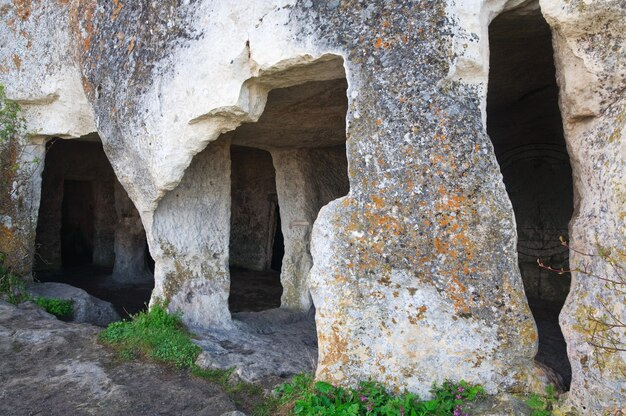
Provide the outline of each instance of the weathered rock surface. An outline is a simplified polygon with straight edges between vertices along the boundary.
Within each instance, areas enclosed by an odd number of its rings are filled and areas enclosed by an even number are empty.
[[[318,378],[347,385],[369,378],[426,395],[432,382],[460,378],[483,384],[489,392],[531,387],[538,334],[526,301],[518,266],[514,215],[485,126],[489,54],[488,25],[495,16],[507,10],[541,9],[552,31],[564,129],[573,174],[575,207],[569,235],[576,250],[593,253],[599,242],[621,257],[625,248],[625,103],[626,67],[624,1],[558,0],[387,1],[383,2],[260,0],[253,3],[230,1],[97,2],[1,2],[5,47],[0,48],[0,81],[24,107],[31,126],[43,136],[78,137],[97,129],[116,175],[139,212],[156,265],[153,300],[168,299],[171,310],[183,311],[185,322],[226,334],[214,341],[238,339],[238,326],[228,313],[230,198],[230,139],[222,134],[260,119],[270,90],[311,82],[347,79],[346,149],[350,189],[347,196],[329,203],[319,213],[303,205],[301,222],[313,228],[293,229],[299,242],[284,269],[298,277],[284,292],[286,306],[307,309],[309,289],[315,306],[319,348]],[[598,348],[592,320],[606,314],[626,322],[625,295],[602,282],[577,272],[561,318],[573,372],[571,400],[580,411],[592,415],[626,405],[625,351]],[[572,267],[586,267],[593,275],[617,277],[611,266],[571,252]],[[33,192],[26,218],[32,220],[38,204],[38,174],[27,187]],[[304,171],[296,167],[294,172],[277,172],[277,182],[302,179]],[[603,332],[624,345],[623,326]],[[44,156],[44,139],[34,140],[32,154]],[[32,247],[32,233],[13,234]],[[290,189],[277,187],[279,197]]]
[[[97,343],[96,339],[99,328],[90,325],[62,322],[26,302],[19,307],[0,301],[0,393],[0,415],[28,415],[35,414],[58,415],[123,415],[127,416],[160,415],[200,415],[213,416],[237,409],[220,388],[204,380],[193,378],[186,374],[156,364],[133,362],[119,362],[112,353]]]
[[[35,297],[39,296],[44,297],[48,297],[74,301],[73,307],[74,313],[71,321],[79,323],[88,323],[104,327],[110,323],[121,319],[111,303],[102,300],[90,295],[85,291],[81,289],[67,284],[61,283],[45,282],[47,283],[34,283],[29,285],[27,289],[30,294]]]
[[[623,2],[581,1],[569,2],[541,1],[542,10],[553,30],[553,40],[565,134],[573,171],[575,195],[574,200],[575,211],[570,224],[570,268],[587,271],[573,273],[570,293],[559,317],[572,367],[572,382],[569,398],[576,408],[584,414],[592,415],[622,411],[626,408],[626,290],[626,215],[626,48],[626,9]],[[604,259],[597,256],[605,252]],[[614,284],[601,279],[610,279]]]
[[[531,410],[525,403],[524,399],[507,394],[503,394],[496,397],[491,396],[477,402],[468,404],[464,409],[468,414],[484,416],[526,416],[531,414]]]
[[[200,328],[192,329],[198,336],[196,343],[202,347],[203,351],[198,358],[197,363],[200,367],[207,368],[229,369],[234,368],[234,372],[240,379],[251,382],[255,382],[269,376],[285,377],[304,372],[314,372],[317,355],[317,342],[313,314],[307,314],[281,309],[273,309],[256,313],[243,312],[232,315],[236,330],[208,330]]]

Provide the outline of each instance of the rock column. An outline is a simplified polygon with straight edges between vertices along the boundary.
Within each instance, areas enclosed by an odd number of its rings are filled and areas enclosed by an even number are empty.
[[[232,327],[228,306],[229,282],[228,261],[230,222],[230,144],[228,140],[219,140],[209,144],[204,150],[195,156],[178,186],[166,194],[155,211],[152,232],[153,254],[155,261],[155,287],[151,302],[168,299],[170,311],[184,311],[183,319],[187,324],[205,327]]]

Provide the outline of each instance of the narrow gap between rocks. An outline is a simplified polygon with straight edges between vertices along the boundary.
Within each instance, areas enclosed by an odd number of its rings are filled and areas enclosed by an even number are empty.
[[[573,212],[572,174],[565,142],[559,105],[550,29],[537,6],[504,13],[494,19],[489,28],[490,50],[490,67],[487,103],[487,126],[513,208],[517,225],[519,265],[527,297],[539,331],[539,349],[536,360],[556,371],[562,378],[564,387],[568,390],[571,379],[571,368],[567,357],[566,346],[558,321],[560,311],[569,292],[570,282],[568,274],[560,275],[538,268],[537,258],[556,268],[568,268],[568,249],[560,245],[559,236],[568,236],[568,224]]]

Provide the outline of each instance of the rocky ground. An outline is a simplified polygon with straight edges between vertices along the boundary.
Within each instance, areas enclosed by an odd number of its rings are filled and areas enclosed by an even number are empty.
[[[0,299],[0,415],[199,415],[220,415],[237,410],[237,406],[218,385],[193,377],[186,372],[151,363],[119,361],[113,352],[98,343],[97,336],[100,328],[87,324],[68,323],[60,321],[28,302],[16,307]]]

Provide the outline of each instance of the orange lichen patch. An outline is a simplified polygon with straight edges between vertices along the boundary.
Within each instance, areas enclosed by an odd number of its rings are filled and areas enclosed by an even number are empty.
[[[368,218],[371,224],[381,232],[390,235],[398,236],[402,234],[404,229],[402,225],[398,219],[394,217],[386,215],[374,214],[370,214]]]
[[[416,325],[418,324],[418,321],[422,320],[428,308],[424,305],[423,305],[416,309],[417,310],[415,314],[408,314],[407,318],[411,324]]]
[[[445,227],[448,226],[453,220],[454,222],[454,218],[449,215],[445,214],[444,213],[438,221],[438,223],[441,227]]]
[[[466,197],[459,195],[447,195],[442,202],[436,202],[435,208],[439,211],[455,211],[461,208],[461,207],[466,201]],[[439,190],[441,194],[446,194],[445,187],[444,189],[442,185]]]
[[[463,297],[459,296],[454,293],[448,292],[448,295],[452,300],[454,304],[455,311],[458,313],[466,313],[466,314],[470,312],[470,310]]]
[[[321,346],[325,346],[324,352],[321,356],[321,361],[319,364],[321,370],[319,375],[323,378],[335,380],[338,378],[330,366],[342,365],[346,363],[348,359],[346,353],[348,350],[348,341],[340,335],[343,331],[339,330],[337,325],[344,327],[339,323],[334,323],[331,327],[330,331],[324,332],[318,332],[319,344]]]
[[[335,281],[338,283],[343,284],[348,282],[348,278],[347,278],[343,275],[338,275],[337,277],[336,275]]]
[[[135,41],[134,37],[131,37],[130,40],[127,51],[129,53],[131,53],[135,46]]]
[[[391,26],[391,24],[389,20],[387,18],[383,23],[383,27],[388,28],[392,27]]]
[[[370,295],[370,297],[375,298],[379,300],[381,300],[385,298],[384,294],[382,292],[378,291],[373,291]]]
[[[69,2],[69,0],[57,0],[58,4],[62,6],[64,6],[68,4]]]
[[[443,254],[447,252],[448,250],[449,243],[445,242],[444,242],[439,238],[438,237],[433,240],[434,242],[435,252],[438,254]]]
[[[122,2],[119,0],[112,0],[114,5],[114,9],[112,13],[111,20],[114,21],[118,18],[120,12],[123,6]]]
[[[378,127],[379,126],[382,124],[382,120],[379,118],[380,119],[376,119],[375,123]]]
[[[83,76],[81,79],[82,87],[83,85],[83,90],[88,94],[94,93],[93,92],[93,88],[92,86],[86,77]]]
[[[466,292],[467,290],[467,289],[459,280],[457,276],[453,276],[453,278],[452,279],[457,288],[456,287],[457,292],[462,293]]]
[[[22,62],[21,58],[16,54],[14,54],[12,58],[15,66],[18,69],[16,70],[20,70]]]
[[[385,202],[384,198],[376,196],[372,196],[372,198],[371,198],[376,208],[380,209],[385,206]]]
[[[379,283],[383,285],[388,286],[391,284],[391,280],[389,276],[385,276],[378,280]],[[394,292],[394,296],[397,297],[397,292]]]
[[[383,41],[381,37],[379,37],[375,40],[374,45],[374,47],[378,49],[382,47],[383,45]]]
[[[16,16],[23,21],[27,20],[30,17],[31,13],[31,0],[12,0],[13,5],[16,9]]]
[[[69,24],[71,29],[74,34],[75,38],[80,40],[79,44],[82,52],[85,53],[90,49],[94,30],[94,14],[96,5],[95,2],[81,0],[76,3],[73,3],[70,12]]]

